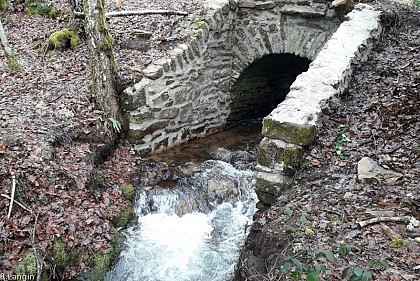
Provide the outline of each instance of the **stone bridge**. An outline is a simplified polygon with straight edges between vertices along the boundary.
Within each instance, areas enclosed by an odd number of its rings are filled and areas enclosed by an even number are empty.
[[[262,133],[265,137],[260,145],[256,178],[257,193],[261,201],[270,204],[291,181],[290,177],[299,166],[304,147],[310,145],[316,139],[316,131],[322,111],[330,110],[336,97],[346,89],[353,67],[365,59],[374,39],[380,35],[379,13],[367,5],[359,4],[342,24],[337,18],[336,11],[328,0],[293,0],[259,1],[207,0],[197,21],[199,28],[188,43],[180,45],[170,51],[170,56],[156,61],[143,70],[144,77],[136,84],[126,89],[122,95],[123,105],[129,118],[129,138],[140,155],[152,154],[198,137],[202,137],[235,125],[242,120],[264,116]]]

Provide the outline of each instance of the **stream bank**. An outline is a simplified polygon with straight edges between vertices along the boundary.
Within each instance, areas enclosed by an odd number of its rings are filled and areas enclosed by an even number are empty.
[[[419,157],[419,98],[420,56],[417,51],[420,47],[420,8],[384,1],[378,4],[381,10],[388,11],[382,19],[385,29],[382,40],[377,43],[368,61],[356,70],[348,91],[341,98],[340,104],[335,111],[323,116],[316,143],[309,148],[306,154],[304,168],[295,175],[293,188],[285,191],[271,207],[258,213],[252,227],[236,269],[236,280],[285,280],[297,275],[301,281],[309,276],[322,276],[326,280],[348,280],[356,272],[365,275],[368,280],[417,280],[420,273],[420,244],[415,238],[419,236],[420,229],[407,227],[409,222],[381,222],[362,227],[359,223],[375,217],[387,216],[420,218],[419,178],[420,174]],[[398,172],[405,175],[396,182],[372,181],[359,181],[358,176],[358,162],[365,156],[372,158],[386,169]]]

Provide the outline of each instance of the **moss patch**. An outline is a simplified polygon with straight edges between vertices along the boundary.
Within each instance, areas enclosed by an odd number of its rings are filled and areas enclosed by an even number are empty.
[[[135,189],[133,185],[131,184],[124,184],[121,186],[121,190],[125,198],[131,202],[135,201],[134,200],[135,194]]]
[[[129,206],[129,209],[121,212],[114,218],[112,222],[113,226],[117,229],[124,228],[126,228],[129,223],[135,218],[135,215],[133,211],[131,206]]]
[[[63,270],[68,267],[71,263],[80,259],[80,258],[77,252],[73,250],[69,252],[69,251],[66,250],[66,246],[64,242],[60,239],[55,239],[53,243],[53,247],[55,251],[53,258],[55,265],[59,268]]]
[[[39,262],[43,263],[42,267],[43,269],[40,280],[43,281],[47,281],[48,279],[45,268],[46,269],[47,268],[41,256],[41,255],[33,253],[29,253],[18,263],[13,272],[17,275],[26,276],[28,279],[33,277],[34,279],[37,275],[37,269],[38,271],[37,262],[37,258]]]
[[[30,15],[40,15],[46,18],[56,18],[63,14],[62,13],[60,10],[58,10],[54,9],[54,8],[47,4],[43,3],[31,3],[28,8],[27,10],[27,14]]]
[[[285,165],[285,166],[290,167],[294,169],[299,169],[302,163],[303,151],[301,148],[297,147],[285,147],[283,153],[283,161]]]
[[[7,1],[5,0],[0,0],[0,8],[2,11],[6,11],[7,9]]]
[[[60,31],[55,32],[50,35],[48,43],[50,49],[54,49],[63,50],[70,47],[72,48],[76,48],[76,47],[80,41],[80,38],[77,32],[71,29],[65,28]]]
[[[59,271],[64,272],[74,263],[81,262],[88,264],[89,270],[81,273],[77,278],[77,280],[84,280],[99,281],[103,280],[112,262],[118,255],[120,250],[119,247],[119,239],[118,232],[113,228],[113,236],[111,242],[111,248],[108,249],[106,253],[96,252],[92,254],[83,249],[68,251],[64,242],[60,239],[55,239],[53,245],[55,252],[53,256],[54,265]]]
[[[15,55],[8,55],[6,54],[7,59],[7,63],[10,71],[13,75],[21,70],[21,67]]]
[[[263,121],[263,135],[274,138],[286,141],[291,143],[305,146],[309,146],[315,139],[316,130],[314,125],[300,125],[291,123],[283,122],[281,123],[266,117]]]
[[[110,266],[113,259],[112,255],[110,254],[102,254],[96,253],[98,254],[93,255],[92,259],[93,269],[93,273],[90,280],[95,281],[100,281],[104,280],[106,274]]]
[[[24,275],[28,274],[31,275],[36,276],[37,272],[37,266],[36,257],[34,253],[29,253],[31,254],[27,254],[18,264],[15,269],[15,273],[18,274]]]

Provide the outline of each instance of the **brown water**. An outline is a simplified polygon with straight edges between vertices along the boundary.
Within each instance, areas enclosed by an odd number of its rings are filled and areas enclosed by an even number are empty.
[[[206,137],[194,140],[190,142],[152,156],[147,159],[154,161],[163,161],[169,164],[177,164],[189,162],[202,162],[212,158],[219,148],[230,150],[243,150],[251,152],[254,152],[262,138],[261,134],[262,124],[262,119],[255,119],[242,124],[234,128],[216,133]]]

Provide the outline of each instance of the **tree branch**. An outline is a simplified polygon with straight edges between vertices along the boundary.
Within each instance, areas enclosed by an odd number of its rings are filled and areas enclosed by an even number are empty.
[[[180,15],[185,16],[189,14],[187,12],[172,10],[130,10],[128,11],[123,11],[109,12],[105,13],[105,17],[107,18],[114,17],[120,17],[138,15],[148,15],[152,14],[171,15]],[[75,12],[73,13],[75,18],[84,18],[85,14],[81,12]]]
[[[380,222],[402,222],[407,223],[410,221],[410,217],[408,216],[403,216],[401,217],[378,217],[374,218],[364,221],[359,222],[360,227],[364,227],[368,225],[373,224]]]
[[[14,200],[15,191],[16,185],[16,179],[14,174],[12,177],[12,187],[10,200],[9,211],[8,209],[7,220],[11,219],[10,218],[10,216],[12,211]]]
[[[31,210],[27,207],[26,207],[22,204],[15,200],[14,202],[19,206],[30,213],[33,213],[32,210]],[[0,196],[4,197],[5,198],[10,200],[11,198],[11,197],[5,194],[0,194]]]

